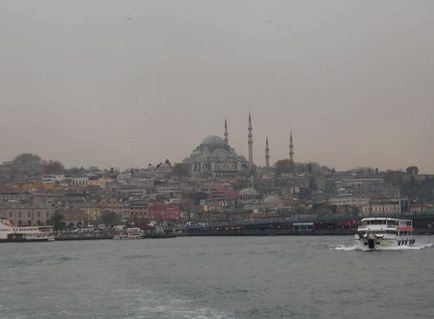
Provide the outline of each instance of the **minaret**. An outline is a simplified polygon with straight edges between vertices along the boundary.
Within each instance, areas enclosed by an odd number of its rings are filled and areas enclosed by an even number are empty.
[[[294,152],[293,135],[291,130],[290,137],[290,142],[289,149],[290,149],[289,153],[290,157],[290,161],[294,162]]]
[[[225,120],[225,126],[224,141],[227,146],[229,141],[228,135],[229,137],[228,131],[227,120]]]
[[[270,157],[269,150],[270,152],[269,146],[268,137],[266,137],[266,145],[265,154],[266,168],[269,168],[270,166]]]
[[[252,129],[253,131],[252,124],[251,115],[249,112],[249,122],[248,133],[248,152],[249,166],[249,170],[250,174],[252,174],[253,168],[253,136]]]

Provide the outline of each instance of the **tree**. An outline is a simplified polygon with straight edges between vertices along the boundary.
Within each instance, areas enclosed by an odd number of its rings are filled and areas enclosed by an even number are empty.
[[[67,174],[73,176],[78,176],[84,174],[86,172],[84,168],[83,167],[79,168],[78,167],[75,167],[65,170],[65,174]]]
[[[313,166],[312,162],[309,162],[307,165],[307,170],[309,174],[312,174],[313,170]]]
[[[288,159],[284,159],[286,160],[281,160],[277,161],[275,165],[276,169],[276,173],[277,175],[288,174],[293,173],[295,170],[295,166],[294,162]]]
[[[414,176],[418,174],[419,172],[419,170],[417,166],[409,166],[406,170],[407,174],[412,175],[410,176]]]
[[[189,168],[188,164],[178,163],[176,164],[175,165],[173,171],[174,175],[178,177],[187,177],[191,174],[189,172]]]
[[[48,224],[53,226],[54,230],[57,231],[65,230],[66,228],[66,224],[64,220],[65,219],[63,215],[59,213],[54,213],[50,218],[48,222]]]
[[[64,172],[64,168],[62,164],[58,161],[48,161],[43,164],[43,170],[44,174],[50,175],[61,174]]]
[[[313,177],[311,177],[309,181],[309,189],[312,191],[317,191],[318,189],[318,185],[315,178]]]
[[[37,155],[29,153],[23,153],[19,155],[13,160],[13,164],[16,165],[20,166],[27,165],[33,165],[38,164],[41,162],[41,158]]]
[[[120,224],[120,219],[119,215],[114,212],[107,211],[102,213],[101,218],[102,222],[106,225],[116,225]]]

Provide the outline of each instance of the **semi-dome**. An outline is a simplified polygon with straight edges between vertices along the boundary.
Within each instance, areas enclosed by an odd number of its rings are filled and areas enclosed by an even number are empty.
[[[221,137],[214,135],[210,136],[209,136],[202,141],[201,145],[212,145],[225,144],[224,140]]]

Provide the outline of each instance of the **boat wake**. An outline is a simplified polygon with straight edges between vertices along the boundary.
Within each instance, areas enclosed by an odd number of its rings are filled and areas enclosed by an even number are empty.
[[[195,302],[191,300],[177,298],[166,294],[158,293],[154,291],[147,291],[140,294],[135,298],[136,304],[134,313],[130,318],[139,319],[170,319],[174,318],[179,319],[231,319],[235,318],[231,314],[213,309],[205,305],[199,305]]]
[[[434,244],[432,243],[427,243],[425,244],[416,244],[412,246],[408,246],[386,247],[379,247],[374,250],[376,251],[392,251],[413,250],[421,250],[429,248],[434,248]],[[372,251],[371,249],[367,248],[360,247],[359,245],[346,246],[344,245],[339,245],[331,249],[331,250],[342,251]]]

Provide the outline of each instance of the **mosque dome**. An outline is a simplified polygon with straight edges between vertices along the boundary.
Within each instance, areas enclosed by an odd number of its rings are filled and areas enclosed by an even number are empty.
[[[280,197],[276,195],[270,195],[264,199],[264,204],[267,206],[278,207],[282,207],[284,204]]]
[[[202,141],[201,145],[220,145],[225,144],[224,140],[221,137],[214,135],[210,136],[209,136]]]
[[[245,174],[248,167],[248,161],[242,156],[237,154],[234,149],[229,146],[228,139],[227,127],[225,124],[225,139],[215,135],[208,136],[193,150],[190,156],[184,159],[183,163],[188,165],[191,176],[196,176],[209,178],[210,177],[217,179],[233,179]]]

